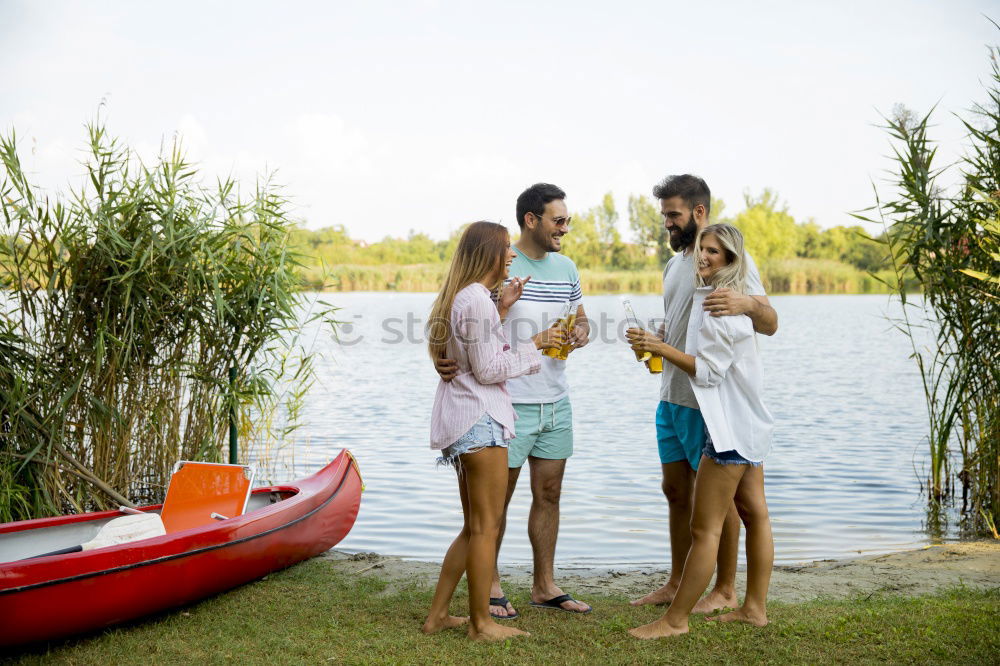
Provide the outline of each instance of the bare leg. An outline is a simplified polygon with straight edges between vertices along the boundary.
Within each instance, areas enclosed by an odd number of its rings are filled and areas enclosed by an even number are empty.
[[[735,589],[735,581],[739,543],[740,525],[740,518],[735,503],[731,503],[722,529],[717,560],[716,579],[714,588],[694,606],[692,613],[706,614],[722,608],[735,608],[739,605]]]
[[[521,468],[508,468],[508,482],[505,500],[499,526],[496,549],[497,561],[506,527],[508,507],[515,491]],[[505,596],[501,584],[497,567],[495,565],[490,594],[490,598],[501,598]],[[516,611],[511,603],[506,606],[490,605],[490,613],[496,615],[504,617],[514,615]]]
[[[465,571],[469,541],[469,502],[464,469],[459,467],[457,476],[464,520],[462,529],[449,548],[445,556],[428,616],[421,630],[425,633],[432,634],[445,629],[460,626],[468,621],[468,617],[458,617],[449,615],[449,606],[456,587]]]
[[[469,515],[467,523],[469,535],[465,567],[468,581],[470,617],[468,636],[474,640],[501,640],[527,633],[512,627],[498,625],[489,614],[489,593],[496,562],[496,543],[508,478],[507,465],[507,450],[503,447],[489,447],[476,452],[460,456],[466,479],[466,490],[469,502]]]
[[[565,459],[558,460],[529,457],[529,463],[532,497],[532,502],[529,514],[528,531],[533,553],[533,584],[530,597],[533,602],[542,602],[565,594],[554,582],[554,558],[559,526],[559,505],[561,493],[561,486],[566,463]],[[590,607],[584,603],[573,601],[567,601],[560,604],[564,609],[581,612],[587,611]]]
[[[662,490],[668,502],[671,552],[671,571],[667,583],[637,600],[630,602],[634,606],[649,604],[669,604],[673,599],[680,581],[687,555],[691,545],[691,530],[690,526],[695,472],[686,460],[662,465]]]
[[[719,465],[703,455],[700,463],[695,485],[695,498],[691,524],[692,544],[686,560],[680,583],[671,605],[661,618],[649,624],[630,630],[634,637],[646,639],[682,634],[688,632],[688,618],[693,608],[710,581],[716,562],[721,534],[726,515],[732,503],[735,492],[746,466],[738,465]]]
[[[773,566],[774,549],[770,520],[765,498],[763,467],[750,467],[744,475],[736,491],[736,505],[747,528],[746,542],[748,566],[747,591],[742,607],[736,610],[711,619],[724,622],[735,621],[747,622],[756,626],[765,626],[768,622],[766,611],[766,597]]]

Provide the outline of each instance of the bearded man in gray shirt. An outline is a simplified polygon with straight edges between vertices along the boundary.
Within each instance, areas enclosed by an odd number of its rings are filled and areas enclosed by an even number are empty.
[[[668,583],[631,603],[635,605],[670,603],[676,592],[692,540],[690,526],[695,477],[705,440],[705,426],[687,375],[671,364],[663,363],[661,398],[656,415],[657,440],[662,472],[662,489],[668,502],[672,567]],[[693,246],[698,232],[709,224],[711,194],[706,182],[695,175],[670,175],[653,188],[654,196],[660,201],[661,211],[672,249],[677,253],[668,261],[663,274],[665,320],[659,338],[678,349],[684,349],[695,284],[695,261]],[[750,316],[756,332],[772,336],[777,330],[777,314],[770,305],[754,261],[748,256],[748,295],[719,288],[705,299],[703,308],[713,316]],[[692,609],[696,613],[708,613],[721,608],[739,606],[734,587],[738,549],[740,520],[734,504],[729,510],[720,540],[715,587]]]

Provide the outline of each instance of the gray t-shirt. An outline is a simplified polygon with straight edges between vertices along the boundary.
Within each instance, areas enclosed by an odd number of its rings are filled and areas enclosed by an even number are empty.
[[[673,256],[667,263],[663,273],[664,310],[665,315],[664,342],[691,355],[694,351],[685,349],[688,324],[695,287],[695,266],[693,252],[686,254],[682,252]],[[691,408],[699,409],[687,374],[672,364],[664,362],[661,378],[660,400]],[[744,254],[748,263],[747,290],[748,295],[766,295],[757,267],[749,254]]]

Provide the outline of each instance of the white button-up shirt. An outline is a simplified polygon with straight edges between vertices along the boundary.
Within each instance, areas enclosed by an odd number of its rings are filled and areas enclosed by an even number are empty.
[[[716,451],[720,452],[734,450],[749,461],[761,462],[769,451],[775,421],[762,401],[763,385],[762,371],[752,321],[745,315],[712,317],[703,310],[703,302],[714,287],[702,287],[695,290],[689,321],[685,349],[695,355],[695,375],[690,378],[695,395]]]

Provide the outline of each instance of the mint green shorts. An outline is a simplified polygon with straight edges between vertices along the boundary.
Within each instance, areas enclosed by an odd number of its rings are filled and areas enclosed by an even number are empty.
[[[515,436],[508,444],[508,468],[520,468],[529,456],[538,458],[559,460],[569,458],[573,451],[572,409],[568,396],[554,403],[521,403],[513,405],[518,418],[515,424]]]

